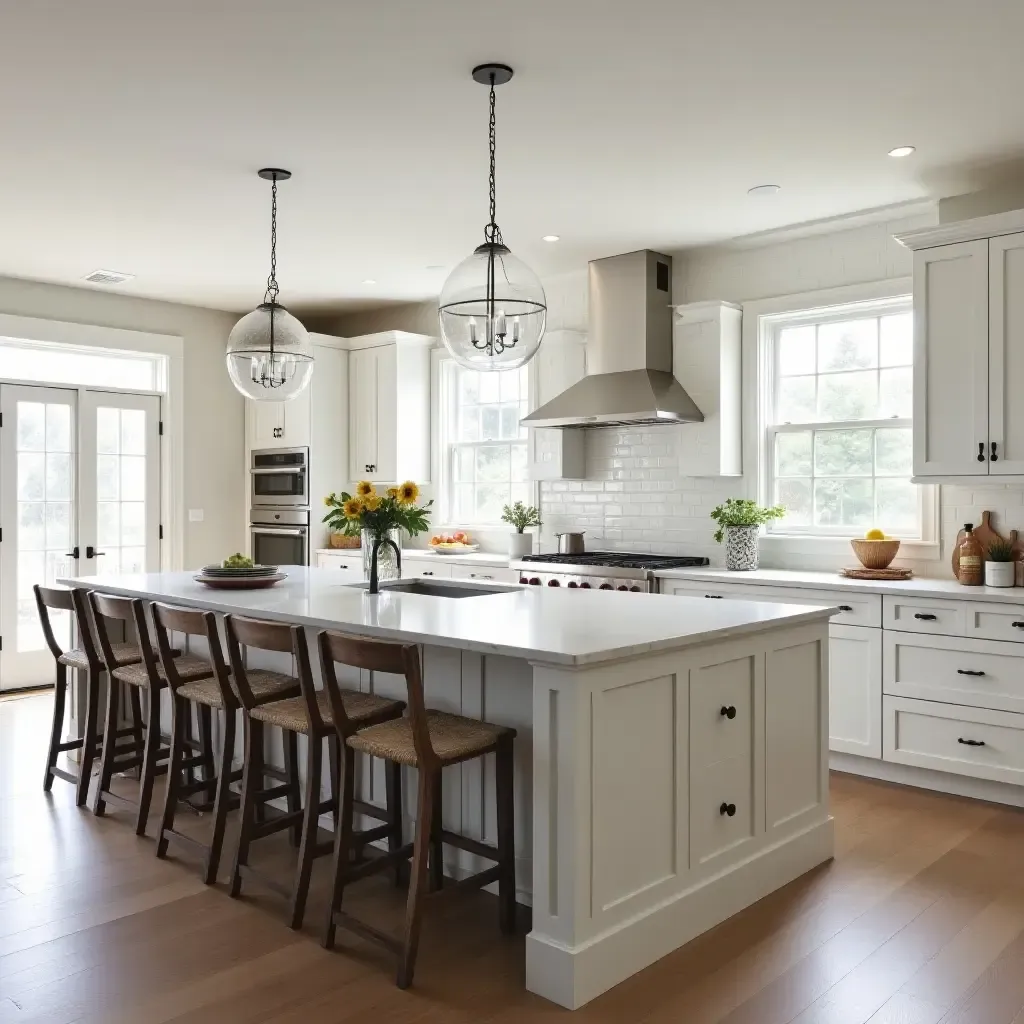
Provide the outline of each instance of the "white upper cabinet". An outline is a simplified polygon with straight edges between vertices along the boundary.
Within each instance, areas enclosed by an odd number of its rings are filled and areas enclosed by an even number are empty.
[[[296,397],[287,402],[247,400],[247,421],[246,426],[247,448],[252,449],[305,447],[310,445],[311,435],[311,396],[317,385],[318,374],[322,379],[325,375],[321,373],[320,354],[327,349],[318,340],[337,344],[340,340],[318,335],[311,335],[314,345],[314,355],[315,365],[310,384]],[[330,380],[321,380],[319,384],[320,389],[330,388]],[[326,370],[326,376],[330,379],[331,371]]]
[[[1024,479],[1024,405],[1017,398],[1024,388],[1024,210],[902,234],[896,238],[914,251],[914,478],[921,480],[996,476]]]
[[[401,332],[386,332],[349,339],[349,478],[354,481],[363,479],[383,483],[394,483],[409,479],[421,482],[429,480],[429,425],[430,349],[432,337]]]
[[[531,393],[534,397],[531,408],[537,408],[556,397],[583,378],[586,373],[586,336],[581,332],[569,330],[548,331],[536,356],[530,364]],[[585,477],[584,433],[582,429],[529,428],[528,459],[528,476],[530,480],[580,479]]]
[[[704,421],[679,425],[680,471],[693,476],[738,476],[742,474],[741,451],[741,335],[742,313],[740,307],[726,302],[707,301],[676,306],[673,336],[673,374],[704,415]]]

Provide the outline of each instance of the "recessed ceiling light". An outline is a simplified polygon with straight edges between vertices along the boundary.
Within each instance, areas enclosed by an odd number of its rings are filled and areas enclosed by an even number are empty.
[[[374,285],[377,283],[375,279],[364,279],[362,282],[363,285],[370,286]]]
[[[906,157],[914,153],[917,148],[913,146],[898,146],[887,152],[890,157],[899,158]]]
[[[774,194],[780,191],[781,186],[774,184],[763,184],[748,189],[747,195],[757,196]]]
[[[432,271],[436,271],[445,269],[443,265],[427,265],[425,270]]]
[[[542,240],[550,243],[557,242],[561,239],[559,235],[550,234],[542,236]]]

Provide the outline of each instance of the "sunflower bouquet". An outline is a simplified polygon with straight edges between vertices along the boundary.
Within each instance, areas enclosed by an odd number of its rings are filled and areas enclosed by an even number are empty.
[[[364,480],[357,483],[355,495],[344,492],[340,494],[332,493],[323,500],[329,510],[322,519],[332,530],[350,536],[358,535],[364,530],[372,531],[376,537],[382,537],[394,529],[403,529],[412,536],[424,532],[430,527],[428,522],[432,500],[422,505],[417,504],[420,493],[418,485],[409,480],[396,487],[388,488],[384,495],[378,494],[373,484]]]

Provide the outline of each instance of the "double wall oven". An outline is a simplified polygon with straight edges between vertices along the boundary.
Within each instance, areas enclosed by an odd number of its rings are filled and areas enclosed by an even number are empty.
[[[250,555],[256,563],[280,565],[308,565],[310,560],[309,541],[310,519],[309,476],[309,448],[258,449],[251,451],[250,472]]]

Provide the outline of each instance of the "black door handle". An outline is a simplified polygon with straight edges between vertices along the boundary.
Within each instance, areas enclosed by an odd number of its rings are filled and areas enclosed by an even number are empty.
[[[720,806],[720,815],[732,817],[736,812],[736,804],[728,803],[723,802]]]
[[[957,669],[957,673],[962,675],[969,676],[980,677],[985,676],[986,672],[979,670]]]
[[[998,461],[997,448],[997,442],[993,441],[991,443],[991,454],[990,458],[992,462]]]
[[[721,715],[731,720],[735,719],[737,712],[735,706],[722,706],[720,712]]]
[[[977,458],[977,462],[985,462],[984,447],[984,442],[979,442],[979,448]]]
[[[95,550],[93,546],[86,546],[86,558],[89,559],[96,557],[102,556],[106,554],[105,552]]]
[[[915,613],[914,617],[919,620],[926,621],[934,621],[937,619],[937,615],[930,613]]]
[[[72,552],[65,553],[65,557],[76,559],[80,559],[80,550],[77,545]]]
[[[969,739],[965,739],[961,737],[956,741],[960,744],[976,747],[981,747],[985,745],[984,741]]]

